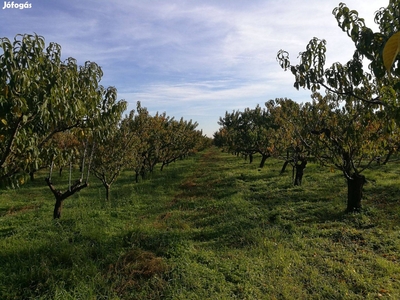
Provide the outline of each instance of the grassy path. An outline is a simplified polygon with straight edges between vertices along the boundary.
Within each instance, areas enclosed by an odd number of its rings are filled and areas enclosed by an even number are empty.
[[[371,299],[400,295],[398,255],[392,250],[399,249],[399,240],[393,240],[390,232],[380,229],[377,212],[372,209],[361,215],[343,215],[345,188],[338,189],[341,185],[341,174],[327,174],[317,170],[317,166],[311,166],[305,180],[308,187],[291,187],[290,178],[277,176],[281,164],[270,160],[263,171],[236,158],[212,149],[202,155],[193,174],[183,180],[180,191],[168,205],[168,212],[160,221],[170,230],[180,232],[183,236],[169,261],[174,267],[167,295],[175,299]]]
[[[366,211],[357,215],[343,215],[346,190],[341,177],[311,164],[307,167],[302,187],[292,187],[289,174],[279,176],[281,162],[270,159],[263,170],[213,147],[188,159],[179,161],[152,175],[150,179],[134,185],[131,172],[125,172],[113,187],[111,202],[104,202],[104,190],[95,182],[88,188],[66,202],[62,219],[58,221],[51,221],[53,202],[52,196],[40,180],[29,183],[17,191],[0,191],[0,299],[265,299],[355,299],[400,298],[400,242],[397,201],[389,187],[382,189],[378,184],[367,187]],[[397,179],[397,168],[368,176],[377,179],[384,176]],[[388,205],[391,211],[381,210]]]

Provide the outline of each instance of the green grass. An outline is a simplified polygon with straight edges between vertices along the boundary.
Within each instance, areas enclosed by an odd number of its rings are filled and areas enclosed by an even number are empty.
[[[257,160],[252,164],[212,148],[184,160],[179,161],[151,175],[151,179],[135,184],[133,174],[125,171],[111,190],[111,200],[106,203],[104,190],[93,176],[90,187],[66,200],[61,220],[52,221],[53,196],[44,182],[45,174],[15,190],[0,191],[0,299],[357,299],[400,299],[400,210],[398,195],[400,169],[398,163],[372,168],[366,175],[369,181],[364,190],[363,212],[356,214],[345,214],[346,202],[346,184],[341,174],[311,163],[306,167],[302,187],[292,187],[290,172],[279,175],[282,162],[270,158],[263,169],[257,169]],[[53,176],[57,186],[66,186],[67,181],[65,173],[63,179]]]

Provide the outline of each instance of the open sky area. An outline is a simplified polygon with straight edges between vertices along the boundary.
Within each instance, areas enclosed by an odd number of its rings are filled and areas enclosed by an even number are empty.
[[[37,34],[45,37],[46,43],[55,42],[61,45],[63,58],[74,57],[81,66],[87,61],[94,61],[102,67],[104,74],[101,84],[105,86],[115,86],[118,91],[118,98],[128,101],[128,110],[135,109],[137,100],[152,113],[165,111],[169,116],[198,122],[204,134],[210,136],[219,129],[218,120],[226,111],[241,110],[247,107],[263,106],[266,101],[277,98],[289,98],[298,102],[310,101],[310,92],[305,90],[297,91],[293,86],[294,79],[290,72],[283,72],[276,60],[276,54],[281,49],[288,50],[294,63],[299,52],[303,51],[311,38],[316,37],[327,40],[327,58],[328,64],[338,61],[345,62],[351,57],[354,47],[349,37],[338,26],[332,12],[341,0],[148,0],[41,0],[19,1],[13,3],[30,4],[30,9],[7,8],[13,1],[1,2],[0,19],[0,37],[14,38],[16,34]],[[358,11],[360,16],[364,18],[368,27],[376,29],[373,19],[375,11],[388,5],[388,0],[342,0],[349,8]]]

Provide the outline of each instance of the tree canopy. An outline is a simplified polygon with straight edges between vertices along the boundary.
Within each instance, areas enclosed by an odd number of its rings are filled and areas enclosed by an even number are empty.
[[[399,77],[400,71],[396,49],[394,54],[390,56],[390,64],[385,65],[383,55],[385,46],[392,36],[396,35],[399,29],[399,1],[391,0],[386,8],[380,8],[375,14],[374,22],[379,25],[379,31],[375,32],[365,25],[365,20],[359,16],[357,11],[349,9],[343,2],[332,11],[339,27],[351,38],[355,47],[352,57],[346,62],[335,62],[330,66],[326,66],[326,39],[313,38],[308,44],[305,51],[300,53],[300,62],[295,65],[291,63],[288,52],[283,50],[278,51],[277,59],[282,68],[291,71],[294,76],[294,87],[298,89],[302,87],[314,92],[322,88],[330,92],[345,97],[348,101],[355,100],[360,100],[367,104],[382,105],[387,113],[393,117],[396,121],[400,121],[400,114],[398,109],[398,103],[400,87]],[[386,66],[394,76],[388,76]]]
[[[120,114],[126,107],[125,101],[117,101],[115,88],[104,88],[99,83],[103,74],[101,68],[94,62],[86,62],[83,66],[79,66],[76,60],[72,58],[61,61],[61,46],[55,43],[51,43],[46,47],[44,38],[37,35],[25,35],[16,35],[12,42],[7,38],[0,39],[0,47],[2,51],[0,55],[0,133],[0,179],[8,178],[19,172],[33,171],[39,169],[43,163],[43,153],[50,139],[57,133],[63,132],[77,128],[93,128],[99,124],[116,123]]]
[[[399,59],[397,55],[399,51],[399,1],[390,0],[387,8],[380,8],[375,14],[374,22],[379,25],[379,31],[375,32],[365,25],[365,20],[361,18],[356,10],[351,10],[344,3],[340,3],[332,12],[340,28],[350,37],[355,47],[352,57],[346,62],[335,62],[330,66],[326,66],[326,56],[327,44],[324,39],[312,38],[304,51],[299,54],[299,63],[295,65],[290,62],[288,51],[280,50],[277,55],[277,59],[281,67],[285,70],[290,70],[294,77],[294,87],[308,89],[315,94],[313,104],[309,106],[309,114],[316,122],[312,130],[315,134],[313,153],[323,162],[330,162],[334,168],[341,170],[348,181],[348,211],[357,210],[361,207],[361,192],[365,179],[360,173],[389,149],[397,144],[397,133],[400,120],[399,100],[400,86],[399,78],[400,72]],[[316,91],[325,90],[326,96],[317,96]]]

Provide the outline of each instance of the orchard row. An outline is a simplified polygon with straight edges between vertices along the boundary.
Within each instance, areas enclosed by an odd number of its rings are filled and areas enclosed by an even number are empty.
[[[14,186],[22,183],[27,173],[33,179],[35,172],[48,167],[49,173],[46,182],[56,199],[54,218],[60,218],[62,201],[88,185],[89,173],[93,174],[100,179],[106,190],[108,199],[110,187],[124,168],[134,170],[136,174],[136,180],[148,172],[152,172],[157,163],[162,167],[171,162],[205,146],[210,141],[196,128],[198,124],[192,121],[176,120],[166,115],[157,113],[153,116],[138,102],[136,110],[123,117],[123,113],[127,107],[127,102],[117,99],[117,90],[113,87],[106,88],[99,84],[103,74],[101,69],[95,62],[87,62],[81,67],[72,57],[62,62],[60,45],[51,42],[46,48],[44,38],[37,35],[17,35],[12,42],[7,38],[0,39],[1,56],[0,61],[0,184],[8,186]],[[68,188],[64,193],[52,184],[52,171],[57,169],[61,171],[63,167],[70,170]],[[81,170],[80,178],[72,183],[71,173],[72,165],[79,165]]]
[[[294,87],[307,89],[312,92],[312,101],[304,104],[298,104],[288,99],[279,99],[267,102],[265,108],[259,107],[226,113],[225,117],[220,119],[221,128],[214,136],[218,145],[230,151],[241,153],[251,158],[254,153],[260,153],[262,157],[260,168],[268,157],[273,156],[285,158],[284,168],[291,162],[295,170],[294,184],[300,184],[303,172],[309,158],[315,158],[332,169],[339,169],[348,182],[348,211],[358,211],[361,207],[362,190],[366,179],[361,173],[376,161],[385,163],[399,146],[400,102],[400,65],[398,55],[400,51],[400,20],[398,16],[400,4],[399,0],[390,0],[387,7],[378,8],[373,19],[379,28],[376,32],[366,26],[364,19],[359,16],[357,11],[349,9],[344,3],[340,3],[332,12],[339,26],[354,43],[354,53],[346,63],[336,62],[329,66],[326,62],[327,40],[312,38],[304,51],[299,54],[298,64],[292,64],[287,51],[281,50],[277,52],[277,61],[284,70],[289,70],[294,77]]]

